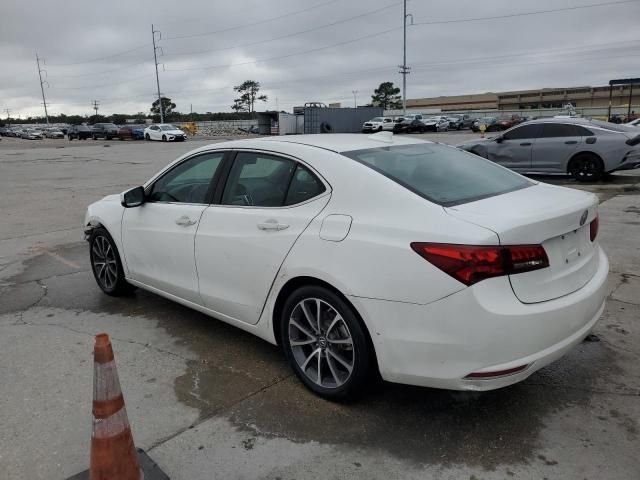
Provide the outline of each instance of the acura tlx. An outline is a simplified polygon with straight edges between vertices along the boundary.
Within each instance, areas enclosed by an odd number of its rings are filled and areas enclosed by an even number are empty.
[[[108,295],[125,295],[140,287],[239,327],[281,347],[293,370],[304,384],[319,395],[333,399],[357,396],[374,373],[391,382],[458,390],[489,390],[514,384],[561,357],[588,335],[603,312],[608,261],[597,240],[598,224],[597,198],[589,193],[533,181],[482,158],[448,146],[382,132],[372,135],[309,135],[240,140],[209,145],[182,155],[141,186],[90,204],[84,222],[93,272],[99,287]]]

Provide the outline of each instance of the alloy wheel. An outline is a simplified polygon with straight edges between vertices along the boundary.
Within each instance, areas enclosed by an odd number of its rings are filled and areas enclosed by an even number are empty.
[[[115,288],[118,277],[118,268],[115,250],[108,239],[104,235],[99,235],[94,238],[92,249],[92,265],[97,278],[103,288],[107,290],[111,290]]]
[[[323,388],[338,388],[348,381],[354,369],[356,354],[352,337],[347,324],[336,308],[325,301],[318,298],[305,298],[294,306],[288,321],[288,337],[292,354],[299,368],[310,381]]]

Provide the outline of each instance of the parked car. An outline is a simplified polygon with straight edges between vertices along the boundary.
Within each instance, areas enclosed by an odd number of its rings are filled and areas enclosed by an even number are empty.
[[[424,126],[422,122],[424,118],[422,114],[408,114],[402,116],[395,119],[392,131],[395,133],[401,133],[424,132],[425,130]]]
[[[570,174],[579,181],[593,181],[601,179],[604,174],[619,170],[640,168],[640,133],[629,127],[599,121],[576,118],[557,119],[556,118],[535,120],[518,125],[495,137],[463,143],[459,147],[519,172],[556,173]]]
[[[387,130],[392,131],[394,124],[393,118],[389,117],[376,117],[364,123],[362,127],[362,132],[365,133],[378,132],[383,130]]]
[[[602,313],[607,290],[608,261],[597,241],[598,226],[597,197],[592,193],[534,182],[493,163],[450,146],[382,133],[371,135],[317,135],[247,139],[209,145],[183,155],[140,186],[89,205],[84,222],[93,274],[99,287],[108,295],[123,295],[138,286],[229,323],[280,346],[297,377],[312,391],[329,399],[361,395],[374,372],[391,382],[460,390],[489,390],[517,383],[574,348],[591,332]]]
[[[467,114],[451,114],[446,116],[450,121],[449,129],[459,130],[463,129],[470,128],[475,120],[474,118]]]
[[[170,124],[156,124],[145,128],[144,135],[146,140],[176,141],[182,141],[186,140],[186,136],[185,132]]]
[[[68,131],[67,135],[70,142],[72,139],[85,140],[89,138],[93,138],[93,129],[85,125],[72,125],[68,127]]]
[[[95,141],[99,138],[105,138],[106,140],[110,140],[118,137],[118,128],[115,124],[111,123],[97,123],[92,126],[92,137]]]
[[[485,125],[486,129],[485,131],[497,131],[501,130],[501,128],[497,121],[497,117],[483,117],[474,121],[471,127],[472,131],[476,132],[480,131],[480,125],[483,124]]]
[[[131,125],[126,125],[118,128],[117,134],[117,138],[121,140],[131,139],[132,140],[144,140],[144,128],[139,126]]]
[[[443,116],[431,116],[433,117],[428,117],[422,120],[423,130],[421,131],[435,131],[433,132],[447,131],[449,130],[450,122],[450,118]]]
[[[41,140],[43,139],[43,135],[41,132],[34,129],[23,129],[20,134],[20,138],[24,139],[37,140]]]
[[[60,130],[57,128],[49,128],[44,131],[44,136],[47,138],[60,138],[60,139],[64,138],[64,133]]]
[[[516,114],[509,115],[503,116],[497,119],[497,124],[501,130],[506,130],[522,122],[522,118]]]

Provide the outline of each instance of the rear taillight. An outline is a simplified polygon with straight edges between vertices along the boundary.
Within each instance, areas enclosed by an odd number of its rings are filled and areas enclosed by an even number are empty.
[[[599,227],[599,217],[597,214],[596,216],[590,223],[590,239],[592,242],[596,239]]]
[[[410,247],[417,253],[438,268],[466,285],[471,285],[488,278],[527,272],[544,268],[549,266],[548,258],[544,249],[541,245],[487,246],[480,246],[413,242]]]

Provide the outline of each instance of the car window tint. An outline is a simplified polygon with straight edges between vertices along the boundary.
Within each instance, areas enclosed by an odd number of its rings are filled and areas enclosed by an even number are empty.
[[[310,199],[324,192],[325,191],[325,187],[320,180],[305,167],[299,164],[298,164],[290,184],[285,201],[285,205],[294,205]]]
[[[235,158],[222,198],[222,204],[229,205],[235,205],[265,207],[272,207],[284,205],[288,187],[296,165],[294,161],[261,153],[241,152]]]
[[[540,126],[538,125],[524,125],[513,129],[505,133],[502,137],[506,140],[531,139],[535,139],[539,136]]]
[[[586,128],[581,126],[575,125],[574,124],[574,128],[576,131],[577,135],[584,136],[592,136],[594,135],[593,132]]]
[[[579,136],[573,125],[563,124],[544,123],[542,126],[541,138],[567,137]]]
[[[155,182],[148,200],[152,202],[171,202],[203,204],[207,203],[207,197],[212,185],[212,181],[222,162],[225,152],[217,152],[194,157],[182,163],[168,172]]]
[[[498,195],[533,185],[531,181],[485,159],[449,146],[434,144],[417,144],[413,145],[382,147],[341,153],[369,167],[431,202],[444,206],[452,206]]]

